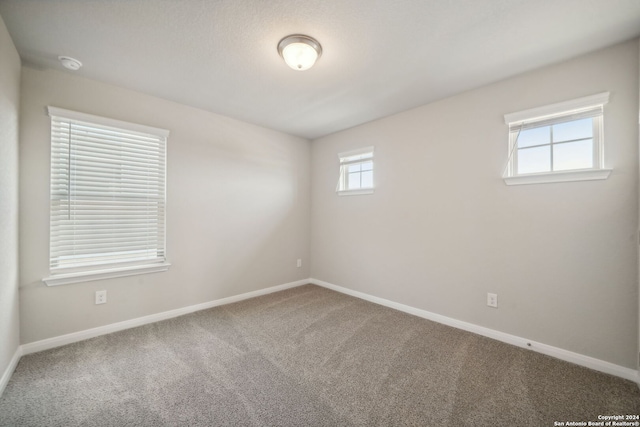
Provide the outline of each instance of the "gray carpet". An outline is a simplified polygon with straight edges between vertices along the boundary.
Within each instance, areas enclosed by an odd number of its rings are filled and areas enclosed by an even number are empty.
[[[598,415],[640,414],[640,393],[636,384],[538,354],[311,285],[301,287],[152,324],[23,357],[0,401],[0,426],[318,426],[553,426],[555,421],[597,421]]]

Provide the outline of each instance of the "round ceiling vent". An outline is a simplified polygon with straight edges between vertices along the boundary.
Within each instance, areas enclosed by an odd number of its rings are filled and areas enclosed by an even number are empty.
[[[63,66],[68,69],[74,71],[76,71],[81,68],[82,64],[81,62],[76,59],[70,57],[64,56],[59,56],[58,58]]]

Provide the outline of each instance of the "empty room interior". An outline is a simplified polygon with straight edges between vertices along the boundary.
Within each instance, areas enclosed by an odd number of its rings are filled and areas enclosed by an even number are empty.
[[[323,0],[128,0],[0,0],[0,426],[373,426],[497,426],[640,425],[639,230],[640,0]]]

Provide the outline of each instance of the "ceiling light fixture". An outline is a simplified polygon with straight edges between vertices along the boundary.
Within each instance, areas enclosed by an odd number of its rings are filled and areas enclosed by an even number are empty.
[[[294,34],[296,35],[290,35],[282,39],[278,44],[278,51],[289,67],[295,70],[302,71],[311,68],[322,53],[322,47],[318,41],[306,35]]]
[[[64,56],[59,56],[58,58],[62,65],[66,68],[73,71],[76,71],[80,69],[82,65],[82,63],[76,59],[70,57]]]

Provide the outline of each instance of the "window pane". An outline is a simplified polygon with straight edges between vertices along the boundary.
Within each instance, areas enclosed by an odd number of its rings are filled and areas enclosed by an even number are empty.
[[[364,171],[369,171],[373,169],[373,163],[371,162],[366,162],[361,164],[361,170]]]
[[[537,145],[550,144],[550,126],[545,126],[543,127],[523,130],[519,133],[517,141],[518,148],[528,147]]]
[[[593,139],[588,140],[558,144],[553,146],[554,162],[554,171],[593,168]]]
[[[347,185],[347,189],[357,189],[361,188],[360,179],[360,175],[362,175],[358,172],[356,173],[352,173],[348,174]]]
[[[361,171],[361,164],[357,163],[359,164],[348,165],[348,173],[356,173]]]
[[[362,188],[372,188],[373,186],[373,171],[366,171],[368,172],[363,172],[361,175],[361,182]]]
[[[593,137],[593,118],[585,118],[587,119],[576,120],[569,122],[558,124],[553,126],[553,138],[554,142],[566,141]]]
[[[532,148],[522,149],[518,150],[517,165],[517,173],[521,174],[547,172],[551,171],[550,158],[550,146],[544,146]]]

